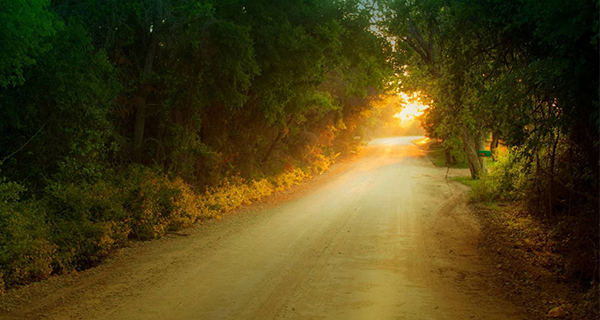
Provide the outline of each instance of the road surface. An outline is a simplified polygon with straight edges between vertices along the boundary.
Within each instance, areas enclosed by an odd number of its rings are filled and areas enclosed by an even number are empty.
[[[357,160],[342,165],[279,199],[241,210],[224,218],[158,241],[146,242],[124,250],[102,266],[79,274],[59,277],[20,290],[13,310],[3,315],[9,318],[94,319],[428,319],[522,319],[520,310],[506,301],[489,280],[495,271],[485,267],[477,250],[480,228],[465,206],[464,187],[445,181],[446,170],[434,167],[420,150],[409,142],[416,137],[380,139],[372,141]]]

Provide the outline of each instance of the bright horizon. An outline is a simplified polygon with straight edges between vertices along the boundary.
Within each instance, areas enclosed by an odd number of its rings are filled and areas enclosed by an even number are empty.
[[[425,105],[421,103],[420,99],[420,95],[417,91],[410,96],[406,93],[400,91],[399,95],[402,100],[400,103],[403,106],[401,111],[395,114],[394,117],[400,119],[400,126],[407,126],[415,120],[421,115],[425,109],[429,108],[429,105]]]

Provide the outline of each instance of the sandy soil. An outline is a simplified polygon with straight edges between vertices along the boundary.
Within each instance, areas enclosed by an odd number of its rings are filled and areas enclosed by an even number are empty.
[[[524,312],[505,300],[489,279],[494,271],[485,266],[477,248],[481,228],[465,205],[463,186],[445,181],[446,169],[435,168],[420,150],[409,142],[415,137],[378,139],[366,147],[362,157],[337,167],[330,173],[285,194],[226,216],[223,220],[207,223],[156,241],[135,244],[118,252],[103,265],[85,272],[59,277],[11,291],[0,300],[0,318],[7,319],[341,319],[525,319]],[[465,175],[459,170],[451,170],[450,175]]]

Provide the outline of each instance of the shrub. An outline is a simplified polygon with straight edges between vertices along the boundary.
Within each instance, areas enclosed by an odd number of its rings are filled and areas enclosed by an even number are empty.
[[[217,217],[222,213],[235,209],[245,203],[250,203],[257,199],[252,197],[252,195],[245,181],[239,177],[231,179],[225,179],[220,186],[207,190],[205,194],[199,199],[202,209],[203,215],[209,218]]]
[[[157,170],[139,166],[131,166],[121,183],[125,197],[123,203],[129,217],[128,221],[131,228],[131,236],[137,239],[144,240],[159,238],[169,230],[177,230],[189,226],[206,215],[206,211],[198,194],[181,178],[171,179]]]
[[[305,173],[302,169],[295,169],[292,171],[288,171],[276,176],[271,178],[270,180],[273,184],[276,191],[280,191],[285,189],[300,182],[309,178],[309,174]],[[320,174],[320,169],[316,169]],[[326,165],[329,166],[329,164]]]
[[[55,246],[47,240],[49,232],[44,220],[44,211],[33,201],[21,201],[20,196],[26,190],[21,185],[1,179],[0,186],[0,293],[5,285],[23,284],[33,280],[43,279],[49,276],[52,271],[51,263],[55,250]]]
[[[471,194],[471,201],[483,202],[499,200],[504,201],[516,201],[523,204],[531,216],[541,220],[551,232],[557,244],[553,249],[562,256],[561,268],[564,276],[578,280],[586,287],[595,284],[598,278],[598,248],[594,245],[598,239],[598,221],[597,200],[577,200],[577,196],[593,199],[584,192],[577,190],[574,179],[578,177],[575,173],[579,169],[574,166],[570,168],[554,168],[554,175],[549,168],[549,160],[534,154],[529,154],[523,149],[513,148],[510,152],[499,156],[492,170],[478,182],[474,182]],[[573,172],[572,177],[567,176]]]
[[[173,204],[174,209],[171,213],[168,228],[170,230],[176,230],[190,226],[201,218],[202,214],[202,211],[199,205],[199,197],[183,179],[178,178],[169,183],[171,190],[178,190],[170,200]]]
[[[496,198],[505,200],[508,199],[516,200],[521,199],[530,183],[527,173],[525,161],[520,155],[518,149],[514,149],[510,152],[507,152],[503,154],[499,154],[495,163],[494,167],[484,179],[489,185],[490,191]]]
[[[113,248],[117,246],[113,237],[114,233],[111,222],[99,223],[94,223],[86,219],[76,220],[58,219],[52,222],[52,239],[58,248],[54,262],[54,268],[56,272],[67,272],[73,270],[82,270],[97,265]]]
[[[342,153],[336,153],[329,155],[331,156],[326,156],[322,148],[318,146],[311,148],[308,156],[308,160],[313,173],[316,174],[321,174],[328,170],[330,166],[334,163],[335,159]],[[358,149],[353,149],[353,153],[357,152]]]
[[[203,216],[208,218],[217,217],[222,213],[235,209],[244,204],[249,204],[273,193],[279,191],[286,189],[308,178],[310,176],[301,169],[294,169],[293,171],[285,172],[279,175],[273,177],[260,179],[248,182],[241,178],[225,179],[220,186],[207,190],[206,193],[198,198]]]
[[[96,265],[115,248],[124,245],[130,237],[143,240],[160,238],[169,230],[176,230],[187,227],[200,220],[218,217],[223,213],[258,200],[275,192],[283,190],[308,178],[309,174],[299,168],[271,177],[248,181],[238,177],[223,180],[219,186],[207,190],[202,194],[195,191],[181,178],[172,179],[155,169],[132,164],[119,178],[112,181],[97,180],[93,183],[78,184],[54,181],[47,186],[42,199],[24,201],[19,197],[26,189],[17,183],[0,180],[0,294],[6,285],[24,284],[30,281],[48,277],[52,273],[60,273],[83,269]]]
[[[249,187],[249,195],[246,203],[251,203],[251,201],[255,201],[267,196],[271,195],[274,191],[274,185],[267,179],[254,180]]]
[[[526,194],[531,183],[530,178],[527,174],[526,163],[515,148],[513,151],[498,155],[497,159],[489,169],[489,172],[485,175],[477,182],[465,183],[465,181],[460,181],[472,187],[469,200],[477,202],[486,202],[498,200],[519,200]]]
[[[112,185],[104,182],[88,185],[63,184],[56,182],[47,186],[44,204],[48,211],[49,221],[52,231],[52,240],[57,246],[57,254],[54,262],[56,270],[63,272],[75,269],[80,270],[95,265],[114,248],[124,244],[130,231],[127,222],[127,214],[122,205],[122,198],[119,189]]]
[[[122,182],[123,186],[123,192],[125,195],[124,206],[128,214],[128,221],[132,231],[131,236],[138,239],[144,240],[160,238],[166,231],[169,223],[166,218],[169,214],[164,210],[173,210],[169,199],[178,195],[176,189],[168,188],[165,176],[152,169],[136,165],[130,167],[128,172]]]

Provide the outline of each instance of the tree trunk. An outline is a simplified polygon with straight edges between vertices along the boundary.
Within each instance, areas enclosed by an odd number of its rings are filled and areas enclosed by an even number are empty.
[[[145,125],[146,111],[146,99],[145,95],[142,95],[137,102],[136,106],[136,110],[134,127],[133,150],[133,161],[138,163],[141,162],[141,157]]]
[[[475,144],[471,135],[467,127],[463,124],[461,128],[461,137],[464,147],[466,156],[468,161],[472,179],[480,179],[482,169],[480,160],[477,154],[477,150]]]
[[[449,149],[445,148],[444,149],[444,150],[446,165],[449,167],[454,164],[453,161],[451,154]]]
[[[550,165],[548,179],[548,189],[549,187],[548,194],[548,214],[551,218],[553,216],[554,202],[554,175],[556,158],[557,148],[559,141],[560,137],[560,133],[561,132],[557,131],[555,140],[553,142],[552,151],[550,161]]]
[[[493,131],[492,134],[492,139],[491,143],[490,148],[491,153],[494,160],[496,159],[496,154],[499,143],[499,132],[497,131]]]
[[[142,82],[140,86],[139,94],[140,96],[136,104],[136,111],[134,127],[133,150],[133,158],[134,162],[141,162],[141,158],[143,145],[145,125],[147,104],[147,99],[149,92],[149,88],[147,88],[147,82],[151,75],[152,75],[154,58],[156,53],[156,48],[157,40],[155,35],[151,32],[151,42],[145,57],[144,68],[142,74]]]
[[[476,153],[480,150],[485,150],[486,148],[486,144],[488,133],[480,130],[479,132],[478,130],[475,136],[475,149]],[[483,163],[484,159],[484,157],[479,157],[478,155],[478,160],[480,165],[482,169],[482,173],[485,173],[485,167]]]
[[[267,161],[278,143],[284,136],[287,129],[293,120],[295,118],[292,116],[286,123],[286,125],[278,131],[278,133],[276,137],[270,146],[262,160],[261,164],[264,165]]]
[[[543,211],[544,218],[548,220],[548,212],[546,206],[542,206],[541,202],[543,197],[542,188],[540,183],[536,183],[536,202],[537,204],[535,209],[539,212],[539,211]],[[535,149],[535,159],[536,163],[535,170],[535,180],[533,181],[543,181],[543,178],[541,176],[541,168],[539,155],[539,151]]]

